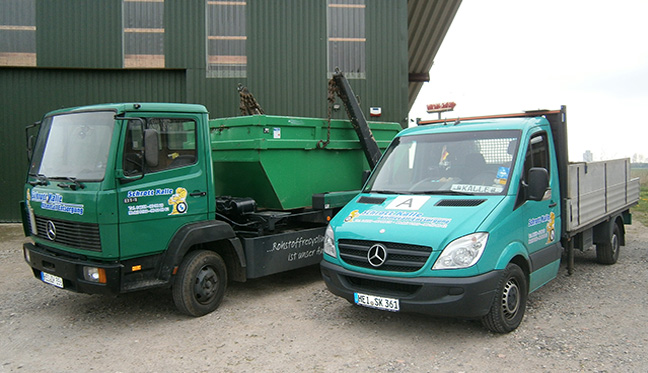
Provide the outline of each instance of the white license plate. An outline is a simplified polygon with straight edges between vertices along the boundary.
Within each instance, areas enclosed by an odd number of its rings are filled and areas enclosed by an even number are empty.
[[[355,304],[367,307],[390,311],[394,312],[399,311],[399,301],[398,299],[382,297],[375,296],[358,293],[354,293]]]
[[[62,278],[45,272],[41,272],[41,278],[43,282],[53,285],[60,288],[63,288],[63,280]]]

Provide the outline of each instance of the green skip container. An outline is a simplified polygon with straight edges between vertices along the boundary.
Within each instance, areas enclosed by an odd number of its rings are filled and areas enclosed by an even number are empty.
[[[349,120],[330,120],[330,142],[325,145],[320,142],[327,141],[328,121],[324,119],[259,115],[209,120],[216,195],[253,198],[260,209],[291,210],[312,206],[312,195],[320,193],[359,190],[362,186],[362,172],[369,168],[359,141]],[[368,122],[379,147],[383,151],[401,129],[398,123]]]

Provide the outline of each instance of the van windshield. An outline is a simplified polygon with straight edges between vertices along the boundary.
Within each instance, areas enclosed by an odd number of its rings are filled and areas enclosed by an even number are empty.
[[[66,113],[45,118],[42,124],[37,141],[35,146],[29,173],[30,175],[44,177],[48,179],[72,179],[80,181],[100,181],[104,179],[115,121],[115,111],[96,111],[94,112]]]
[[[504,194],[508,187],[519,143],[520,131],[514,130],[501,130],[499,131],[477,131],[403,136],[396,139],[389,148],[366,185],[364,192],[399,194],[479,194],[483,195]]]

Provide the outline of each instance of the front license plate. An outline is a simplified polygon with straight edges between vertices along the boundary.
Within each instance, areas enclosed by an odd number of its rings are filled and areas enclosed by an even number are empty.
[[[375,296],[358,293],[355,293],[354,296],[356,304],[362,306],[395,312],[399,311],[399,301],[398,299],[382,297]]]
[[[41,272],[41,278],[43,282],[53,285],[60,288],[63,288],[63,280],[62,278],[45,272]]]

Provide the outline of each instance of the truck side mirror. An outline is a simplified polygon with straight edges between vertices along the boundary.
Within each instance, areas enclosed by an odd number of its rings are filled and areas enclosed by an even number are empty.
[[[147,166],[152,167],[157,167],[159,163],[158,152],[159,147],[158,132],[154,129],[145,129],[144,134],[144,155]]]
[[[36,138],[34,135],[30,135],[27,140],[27,149],[28,161],[31,160],[33,152],[34,146],[35,146]]]
[[[35,135],[30,133],[31,130],[35,128],[39,129],[40,125],[41,125],[41,121],[38,121],[30,125],[26,126],[25,131],[26,139],[27,161],[30,162],[31,160],[36,141],[36,137]]]
[[[527,191],[527,199],[535,201],[542,201],[544,197],[545,193],[549,188],[549,175],[547,169],[543,168],[530,168],[528,175],[528,182],[526,187]]]
[[[369,178],[371,174],[371,170],[363,170],[362,174],[361,185],[364,186]]]

